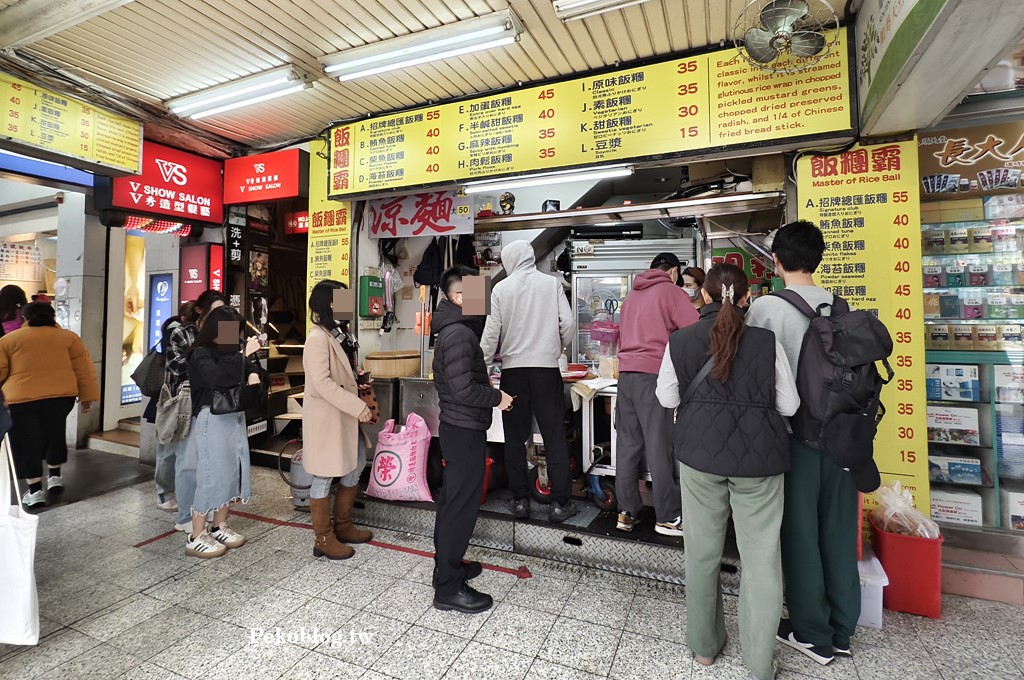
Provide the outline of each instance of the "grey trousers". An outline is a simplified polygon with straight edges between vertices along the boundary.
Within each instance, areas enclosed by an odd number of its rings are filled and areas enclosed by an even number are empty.
[[[780,532],[784,508],[783,475],[758,478],[720,477],[680,465],[683,501],[687,520],[684,526],[687,610],[687,644],[695,654],[712,659],[719,654],[725,644],[726,632],[720,580],[720,570],[730,507],[733,516],[742,567],[739,611],[739,622],[741,653],[748,670],[756,680],[772,679],[775,637],[783,605],[783,582]]]
[[[638,487],[641,463],[646,459],[652,480],[657,522],[672,522],[681,516],[681,504],[680,487],[674,476],[676,463],[673,456],[672,443],[672,411],[662,407],[655,394],[657,376],[653,374],[626,372],[620,373],[617,390],[615,486],[619,509],[637,517],[642,507],[642,501]]]

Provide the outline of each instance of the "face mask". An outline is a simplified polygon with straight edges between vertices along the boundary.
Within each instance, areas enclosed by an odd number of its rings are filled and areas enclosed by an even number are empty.
[[[684,288],[684,290],[688,295],[691,299],[695,299],[698,294],[700,291],[700,289],[696,289]]]

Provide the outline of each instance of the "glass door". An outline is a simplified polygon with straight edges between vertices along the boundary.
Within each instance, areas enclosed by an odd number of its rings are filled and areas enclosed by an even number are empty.
[[[622,302],[630,289],[632,274],[605,273],[601,274],[576,274],[573,282],[574,304],[578,328],[577,338],[573,348],[572,362],[584,364],[593,369],[597,368],[601,356],[615,355],[618,351],[617,332]]]

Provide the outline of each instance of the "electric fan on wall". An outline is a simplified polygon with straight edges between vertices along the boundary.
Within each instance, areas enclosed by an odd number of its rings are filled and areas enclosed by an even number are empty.
[[[734,43],[743,59],[760,70],[776,73],[796,73],[817,64],[833,50],[838,40],[839,19],[826,0],[754,0],[741,12],[734,29]]]

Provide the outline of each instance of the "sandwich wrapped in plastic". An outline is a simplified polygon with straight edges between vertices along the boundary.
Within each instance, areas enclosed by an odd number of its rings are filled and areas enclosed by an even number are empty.
[[[875,525],[886,532],[910,536],[933,539],[939,538],[940,532],[938,525],[915,508],[911,492],[903,487],[897,480],[891,484],[881,486],[875,493],[879,506],[871,512]]]

